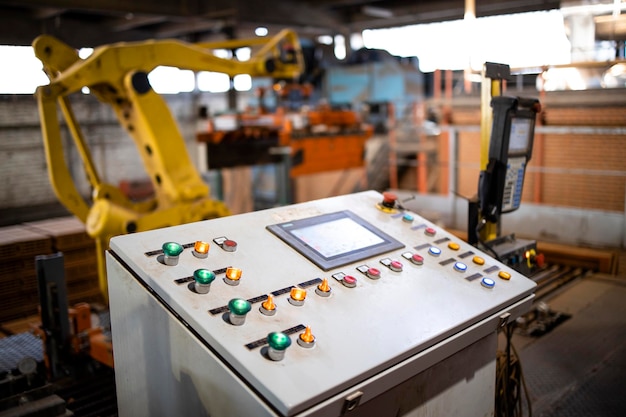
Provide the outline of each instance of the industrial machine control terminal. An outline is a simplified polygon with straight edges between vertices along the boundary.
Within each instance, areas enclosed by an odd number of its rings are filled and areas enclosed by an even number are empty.
[[[529,310],[536,283],[413,212],[404,210],[394,194],[369,191],[116,237],[106,255],[119,410],[120,416],[147,415],[275,416],[392,415],[406,415],[432,406],[442,407],[446,415],[455,415],[455,406],[474,415],[488,415],[494,406],[483,400],[494,393],[497,329]],[[407,389],[415,389],[415,395],[393,395]],[[444,371],[433,373],[434,368],[444,366]]]

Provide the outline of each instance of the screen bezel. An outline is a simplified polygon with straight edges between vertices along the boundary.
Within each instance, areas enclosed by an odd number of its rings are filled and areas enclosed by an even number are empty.
[[[266,228],[298,252],[323,270],[326,271],[374,256],[405,247],[406,246],[350,211],[345,210],[302,219],[295,220],[266,226]],[[383,241],[378,244],[339,254],[330,257],[326,257],[293,234],[292,231],[338,220],[345,218],[350,219],[368,231],[374,234]]]

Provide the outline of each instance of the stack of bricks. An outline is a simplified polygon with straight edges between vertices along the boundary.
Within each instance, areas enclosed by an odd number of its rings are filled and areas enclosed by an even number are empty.
[[[35,266],[35,256],[52,253],[52,243],[49,237],[39,232],[31,230],[22,225],[17,225],[0,228],[0,296],[2,301],[0,305],[0,322],[20,318],[38,313],[39,298]]]
[[[74,217],[63,217],[11,226],[0,229],[2,258],[0,266],[0,281],[2,285],[0,291],[3,301],[0,307],[0,322],[24,317],[38,313],[39,299],[35,266],[35,256],[62,252],[64,257],[65,276],[68,299],[70,306],[80,302],[103,302],[98,283],[97,259],[94,240],[88,236],[82,223]]]
[[[50,237],[53,252],[62,252],[64,257],[65,275],[69,305],[73,305],[79,302],[101,302],[102,298],[100,292],[98,282],[97,257],[95,242],[86,232],[84,224],[75,217],[64,217],[54,219],[25,223],[24,226]]]

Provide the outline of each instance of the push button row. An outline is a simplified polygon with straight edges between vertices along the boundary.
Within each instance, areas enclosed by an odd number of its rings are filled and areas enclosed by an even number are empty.
[[[207,258],[209,253],[210,245],[208,242],[199,240],[193,243],[181,244],[172,241],[166,242],[162,245],[161,250],[150,251],[145,253],[146,256],[163,255],[157,257],[157,260],[167,266],[176,266],[183,251],[188,248],[193,248],[192,253],[196,258],[203,259]],[[213,241],[226,252],[234,252],[237,248],[237,243],[234,241],[225,237],[214,238]]]

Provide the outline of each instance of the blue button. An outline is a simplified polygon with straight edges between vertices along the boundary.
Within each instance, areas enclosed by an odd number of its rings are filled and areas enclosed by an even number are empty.
[[[467,265],[464,265],[466,264],[460,262],[456,262],[454,265],[454,269],[459,272],[465,272],[467,269]]]
[[[439,256],[441,254],[441,250],[438,248],[433,246],[429,248],[429,254],[433,256]]]
[[[404,213],[402,220],[409,223],[413,222],[414,218],[411,214],[406,213],[405,215]]]
[[[482,286],[483,286],[490,289],[494,287],[495,285],[495,281],[492,279],[485,277],[484,277],[481,282]]]

